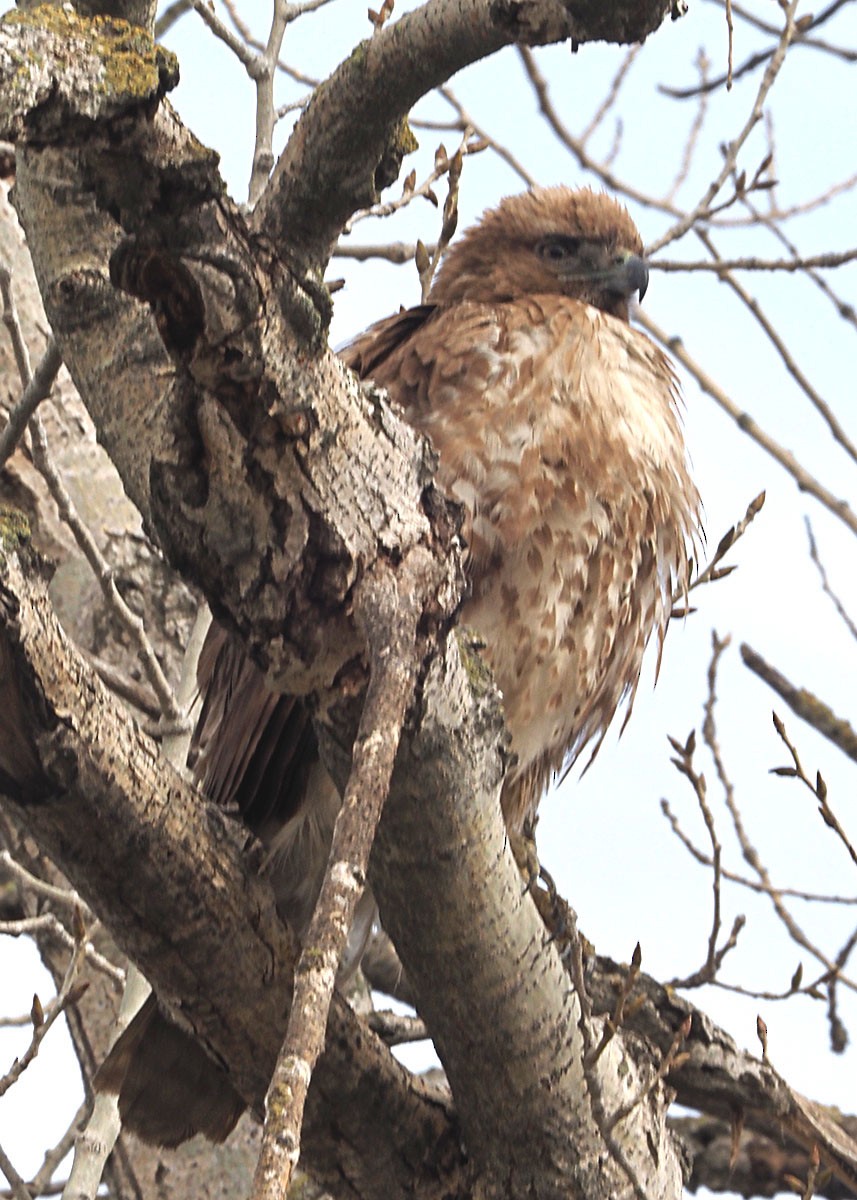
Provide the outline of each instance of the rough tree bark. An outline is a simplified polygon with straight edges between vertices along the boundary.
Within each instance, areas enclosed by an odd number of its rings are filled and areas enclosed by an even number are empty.
[[[320,279],[342,222],[396,174],[408,137],[405,116],[414,99],[458,68],[510,42],[641,40],[663,19],[664,2],[597,5],[545,0],[432,0],[364,45],[322,86],[298,124],[257,212],[246,221],[225,195],[212,158],[184,129],[162,96],[175,80],[175,66],[140,30],[54,8],[13,15],[0,26],[0,131],[18,144],[16,206],[29,241],[49,321],[77,386],[128,493],[172,564],[203,591],[216,615],[238,633],[275,686],[311,699],[327,763],[343,783],[368,671],[350,604],[364,574],[380,558],[394,570],[414,552],[430,556],[436,569],[422,624],[422,671],[372,862],[372,884],[450,1078],[455,1107],[407,1075],[341,1001],[334,1004],[325,1052],[311,1090],[304,1144],[310,1167],[337,1195],[678,1196],[682,1164],[665,1123],[666,1098],[645,1045],[623,1029],[595,1056],[602,1023],[587,1012],[521,883],[505,837],[497,799],[502,766],[502,724],[492,688],[452,631],[461,578],[456,515],[431,486],[431,453],[370,388],[360,391],[325,345],[330,301]],[[59,633],[28,548],[6,542],[0,586],[4,661],[2,788],[8,803],[65,871],[174,1012],[226,1067],[249,1104],[259,1107],[284,1029],[293,948],[239,831],[190,790],[110,698]]]

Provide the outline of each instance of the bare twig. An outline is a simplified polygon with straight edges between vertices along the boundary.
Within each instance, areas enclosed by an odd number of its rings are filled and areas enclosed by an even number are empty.
[[[692,611],[687,605],[687,594],[698,587],[726,577],[736,569],[734,565],[725,567],[719,566],[726,554],[743,535],[763,507],[766,493],[762,492],[751,501],[742,519],[734,525],[722,536],[710,561],[689,584],[683,583],[675,589],[672,600],[674,607],[670,616],[682,618]]]
[[[442,256],[456,229],[458,218],[458,201],[459,185],[463,161],[463,148],[471,132],[468,128],[464,133],[462,143],[452,158],[448,161],[447,172],[448,191],[443,210],[440,236],[434,249],[431,253],[422,241],[418,241],[415,254],[415,259],[421,287],[421,303],[427,303],[433,278]],[[441,146],[436,156],[436,168],[441,158],[446,159],[446,152]]]
[[[348,234],[356,224],[368,218],[387,217],[407,206],[418,198],[426,198],[437,206],[438,202],[434,190],[434,185],[449,172],[457,157],[482,152],[487,145],[479,139],[473,139],[471,129],[465,129],[458,147],[452,156],[448,155],[441,143],[436,153],[433,168],[422,182],[418,184],[413,173],[406,178],[402,194],[399,198],[378,203],[369,208],[355,212],[344,228],[343,233]]]
[[[813,256],[801,256],[795,243],[788,238],[780,226],[780,218],[775,212],[765,213],[755,207],[750,196],[742,197],[742,203],[753,219],[762,224],[789,253],[793,262],[800,265],[794,269],[802,269],[806,276],[834,307],[839,317],[857,328],[857,313],[852,305],[836,294],[824,276],[819,273],[818,267],[840,265],[836,263],[816,263]],[[775,193],[772,189],[768,194],[773,203]],[[817,256],[827,260],[828,255]]]
[[[94,919],[87,907],[74,889],[57,887],[46,882],[30,872],[15,859],[6,848],[0,851],[0,865],[16,878],[26,887],[36,894],[50,901],[54,904],[59,904],[70,909],[79,908],[87,921]]]
[[[745,643],[740,647],[742,659],[747,667],[765,681],[789,706],[799,716],[851,758],[857,762],[857,733],[846,719],[837,717],[827,705],[810,691],[792,684],[782,673],[766,662],[762,656]]]
[[[852,990],[857,990],[857,984],[841,974],[837,964],[833,961],[808,938],[784,903],[782,897],[771,884],[770,876],[749,836],[736,802],[732,785],[728,778],[719,750],[715,745],[712,752],[724,792],[724,797],[744,858],[765,885],[775,911],[791,938],[816,958],[832,976],[836,976]],[[750,649],[741,646],[742,658],[747,661],[745,650]]]
[[[740,270],[782,272],[802,272],[817,268],[834,268],[846,265],[857,260],[857,247],[848,250],[825,253],[803,257],[798,256],[788,259],[767,259],[756,256],[741,257],[732,259],[718,258],[714,261],[705,260],[685,261],[660,259],[649,262],[650,269],[668,272],[693,273],[705,272],[714,273],[720,276],[729,271]]]
[[[758,302],[730,272],[724,270],[719,277],[741,300],[761,327],[789,373],[826,423],[833,437],[853,460],[857,462],[857,449],[830,407],[812,385],[795,360],[785,341],[779,334],[765,314]],[[716,263],[719,256],[709,235],[703,229],[696,229],[697,235]]]
[[[94,654],[86,653],[87,660],[108,688],[116,695],[153,721],[158,722],[162,716],[162,711],[153,692],[143,684],[127,675],[119,668]]]
[[[44,355],[35,372],[31,372],[29,355],[13,298],[11,272],[4,264],[0,264],[0,295],[3,301],[3,322],[7,328],[20,377],[26,386],[20,400],[9,413],[8,421],[0,436],[0,468],[5,463],[19,442],[29,421],[40,403],[49,396],[52,386],[62,364],[61,356],[54,340],[50,338]]]
[[[240,62],[250,71],[257,57],[244,38],[235,36],[215,13],[213,6],[208,4],[205,0],[191,0],[193,8],[214,35],[226,45]]]
[[[333,257],[346,258],[361,262],[379,258],[396,265],[413,262],[416,254],[416,243],[397,242],[386,244],[350,244],[340,241],[333,253]],[[429,254],[434,253],[436,243],[424,243]]]
[[[737,168],[738,156],[749,136],[762,117],[764,103],[784,63],[787,51],[795,35],[795,14],[799,0],[789,0],[788,4],[783,6],[784,23],[777,46],[773,53],[760,83],[750,112],[741,130],[725,147],[724,160],[720,170],[696,205],[649,248],[650,255],[681,237],[711,213],[714,199]]]
[[[774,48],[770,47],[751,55],[736,69],[730,61],[727,71],[714,78],[701,81],[692,87],[678,88],[660,85],[658,91],[675,99],[688,99],[706,92],[712,92],[750,73],[764,62],[768,61],[774,52]],[[796,23],[796,33],[792,45],[815,49],[849,63],[857,62],[857,52],[808,35],[810,31],[819,27],[848,0],[838,0],[835,4],[829,6],[825,12],[811,18],[803,17]],[[730,0],[724,0],[733,14],[762,31],[775,36],[779,33],[777,28]]]
[[[642,960],[641,944],[637,943],[634,950],[629,968],[621,978],[618,997],[612,1014],[606,1019],[599,1043],[591,1048],[584,1060],[584,1066],[594,1066],[609,1043],[624,1023],[627,1002],[639,977]]]
[[[79,923],[73,943],[73,951],[58,993],[47,1009],[43,1009],[38,997],[34,996],[31,1013],[33,1029],[29,1045],[21,1056],[17,1057],[7,1072],[0,1080],[0,1097],[4,1094],[21,1076],[36,1057],[44,1038],[67,1007],[79,999],[88,984],[76,985],[77,978],[80,966],[85,956],[86,938],[82,919],[78,917]]]
[[[797,888],[774,885],[767,886],[757,879],[752,879],[722,866],[722,878],[758,894],[769,894],[773,891],[778,895],[815,903],[843,906],[857,906],[857,896],[849,895],[820,893]],[[673,832],[694,859],[705,867],[712,867],[712,857],[707,854],[696,845],[682,827],[676,815],[666,800],[661,799],[661,809]]]
[[[635,187],[628,182],[621,179],[588,153],[580,138],[574,136],[561,119],[550,95],[546,79],[539,69],[533,52],[528,47],[518,47],[518,53],[536,96],[541,111],[557,138],[572,154],[583,169],[592,172],[606,187],[646,207],[658,210],[680,218],[683,214],[683,210],[671,203],[659,199]]]
[[[622,60],[618,69],[608,87],[604,98],[591,119],[580,135],[579,139],[581,146],[585,146],[602,123],[608,114],[615,106],[622,86],[642,47],[640,44],[631,47]]]
[[[701,90],[696,111],[685,144],[680,164],[670,189],[665,195],[665,201],[672,203],[689,174],[691,164],[699,143],[699,139],[707,112],[707,93]],[[701,83],[705,84],[710,64],[704,49],[700,47],[696,62],[700,77]]]
[[[363,889],[371,845],[389,785],[406,709],[411,700],[417,667],[416,625],[422,612],[428,569],[422,554],[415,552],[395,573],[380,563],[365,576],[356,593],[356,616],[366,640],[370,663],[370,682],[352,754],[352,766],[335,826],[327,871],[296,970],[294,993],[288,1028],[267,1094],[265,1124],[252,1192],[253,1200],[272,1200],[286,1193],[299,1153],[304,1104],[315,1063],[322,1048],[336,971],[358,900]]]
[[[852,532],[857,533],[857,515],[846,501],[833,495],[820,481],[809,473],[795,457],[760,427],[750,414],[742,410],[687,351],[680,339],[671,337],[646,314],[641,311],[635,316],[638,322],[650,335],[663,344],[696,380],[702,390],[732,417],[744,433],[759,445],[791,475],[801,490],[812,495],[826,508],[843,522]]]
[[[787,748],[792,758],[792,767],[773,768],[771,773],[784,777],[797,778],[809,789],[819,804],[819,812],[828,827],[834,830],[848,852],[853,862],[857,865],[857,853],[829,804],[827,786],[820,772],[817,772],[815,780],[811,780],[805,772],[796,748],[787,735],[784,724],[775,712],[773,718],[776,732]]]
[[[71,1149],[80,1130],[88,1117],[92,1101],[85,1099],[80,1106],[59,1141],[45,1153],[41,1167],[29,1183],[29,1187],[35,1197],[47,1194],[50,1183],[57,1168]],[[86,1193],[80,1193],[77,1200],[82,1200]],[[95,1195],[94,1191],[90,1194]]]
[[[155,24],[155,39],[161,41],[169,30],[185,15],[193,9],[193,0],[174,0],[159,15]]]
[[[79,516],[75,506],[49,453],[46,435],[39,414],[35,413],[29,425],[34,463],[44,477],[61,516],[87,560],[112,611],[136,644],[138,657],[168,719],[179,723],[184,717],[148,636],[143,619],[131,610],[119,591],[113,570],[103,555],[92,533]]]
[[[387,1045],[392,1046],[411,1043],[427,1039],[429,1034],[424,1022],[418,1017],[382,1010],[369,1013],[367,1019],[368,1026],[383,1039]]]
[[[0,1144],[0,1169],[8,1181],[14,1200],[33,1200],[33,1195],[27,1187],[22,1177],[18,1173]]]
[[[696,747],[695,731],[682,743],[673,738],[669,739],[676,756],[672,760],[678,771],[686,777],[693,787],[712,847],[711,859],[713,904],[712,921],[705,962],[697,971],[682,979],[673,981],[671,986],[687,988],[714,982],[726,955],[733,949],[746,919],[742,916],[736,917],[729,935],[719,948],[717,944],[721,926],[721,888],[722,874],[721,857],[722,849],[716,830],[715,820],[708,801],[706,779],[694,766],[693,759]],[[729,644],[729,639],[720,639],[714,631],[712,637],[712,655],[708,671],[708,695],[706,700],[703,733],[706,744],[713,755],[720,771],[719,753],[714,716],[717,672],[721,656]],[[726,778],[721,773],[721,783]]]
[[[91,532],[79,516],[76,508],[49,453],[45,432],[38,412],[33,411],[29,426],[33,461],[45,480],[60,514],[90,565],[112,610],[137,646],[138,655],[166,716],[173,721],[181,720],[182,716],[147,634],[142,619],[129,608],[119,592],[113,572],[100,550]],[[31,372],[29,354],[11,294],[11,289],[4,290],[4,318],[12,343],[18,369],[26,392],[37,378],[48,393],[61,363],[55,344],[51,341],[35,373]]]
[[[690,1058],[687,1053],[680,1053],[680,1048],[690,1035],[692,1023],[692,1017],[688,1015],[677,1030],[667,1051],[663,1056],[657,1068],[652,1074],[649,1080],[638,1092],[635,1096],[611,1115],[610,1124],[611,1129],[627,1117],[637,1106],[643,1103],[646,1098],[670,1071],[678,1070]]]
[[[0,934],[19,936],[23,934],[48,933],[70,949],[76,948],[76,942],[63,923],[51,911],[32,916],[23,917],[10,921],[0,921]],[[94,968],[99,970],[110,978],[114,984],[121,985],[124,981],[124,972],[95,949],[90,940],[85,940],[81,952]],[[93,932],[99,923],[95,922],[92,927]]]
[[[820,559],[817,545],[809,518],[805,516],[805,522],[809,543],[810,557],[819,574],[823,590],[833,603],[836,610],[852,637],[857,641],[857,624],[848,613],[840,599],[830,585],[826,571]]]
[[[289,18],[288,5],[282,0],[275,0],[268,40],[262,53],[255,57],[248,71],[256,86],[256,109],[253,159],[248,194],[248,200],[251,207],[256,204],[265,187],[274,164],[273,143],[274,130],[277,119],[274,102],[274,81],[276,66]]]
[[[470,128],[478,140],[493,151],[505,162],[527,187],[535,187],[536,179],[526,169],[508,147],[495,140],[480,123],[476,121],[464,107],[448,84],[437,89],[439,93],[454,109],[458,115],[458,121],[450,127],[460,131]]]

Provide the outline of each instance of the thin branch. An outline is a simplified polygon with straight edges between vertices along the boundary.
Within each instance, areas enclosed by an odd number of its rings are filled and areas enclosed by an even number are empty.
[[[434,250],[430,252],[423,242],[418,241],[415,257],[421,288],[421,301],[425,304],[428,300],[432,282],[442,256],[456,229],[458,220],[458,199],[460,178],[463,164],[463,148],[467,143],[471,130],[465,129],[461,144],[456,152],[447,163],[447,180],[448,192],[443,208],[440,235]],[[443,149],[439,148],[436,163]],[[446,159],[445,150],[441,156]]]
[[[857,624],[847,611],[839,597],[832,588],[829,582],[826,570],[821,562],[811,523],[807,515],[805,521],[809,544],[810,557],[819,574],[823,591],[831,600],[837,612],[853,639],[857,640]]]
[[[93,571],[112,610],[137,646],[137,652],[164,712],[171,721],[180,721],[182,715],[176,704],[172,691],[147,635],[143,620],[129,608],[119,592],[112,569],[102,554],[90,530],[80,518],[76,508],[49,453],[44,427],[37,411],[32,411],[29,427],[34,464],[45,479],[60,516],[71,532]],[[62,362],[55,343],[51,340],[34,374],[31,370],[29,356],[8,279],[3,291],[4,318],[12,343],[17,365],[26,396],[32,386],[38,396],[32,408],[49,393]]]
[[[808,902],[844,906],[857,906],[857,896],[820,893],[776,885],[766,885],[760,881],[739,874],[723,866],[722,877],[730,882],[760,894],[770,895],[772,891],[780,896],[803,900]],[[667,800],[661,799],[661,810],[675,835],[693,858],[703,866],[712,867],[712,859],[692,841],[689,835],[685,832]]]
[[[250,73],[257,59],[257,54],[252,51],[245,40],[234,35],[215,13],[213,7],[204,0],[192,0],[192,6],[212,33],[227,46]]]
[[[802,466],[792,453],[786,450],[761,428],[751,416],[740,408],[688,353],[680,339],[671,337],[646,314],[639,310],[636,321],[656,340],[662,343],[695,379],[702,390],[732,417],[744,433],[759,445],[791,475],[801,490],[812,495],[826,508],[843,522],[853,533],[857,534],[857,515],[846,501],[835,496]]]
[[[810,780],[803,767],[796,748],[787,735],[784,724],[774,712],[773,719],[776,732],[789,751],[792,758],[792,767],[773,768],[772,773],[779,776],[797,778],[808,788],[818,802],[819,812],[827,826],[835,831],[848,852],[853,863],[857,866],[857,854],[839,821],[829,804],[827,786],[820,772],[817,772],[815,780]]]
[[[11,1193],[15,1200],[33,1200],[33,1195],[27,1187],[23,1179],[18,1173],[0,1144],[0,1168],[10,1185]]]
[[[664,197],[667,202],[672,203],[689,174],[692,162],[699,144],[699,140],[708,110],[706,93],[701,92],[696,112],[686,139],[681,161],[672,185]],[[706,81],[710,63],[702,46],[698,53],[696,63],[702,83]]]
[[[659,84],[658,91],[662,94],[678,100],[691,98],[718,90],[725,85],[729,89],[730,83],[745,76],[770,59],[776,49],[770,47],[752,54],[737,68],[733,68],[731,61],[731,39],[730,35],[730,58],[728,70],[715,77],[686,88],[677,88]],[[797,22],[797,31],[793,41],[794,45],[818,50],[851,63],[857,61],[857,52],[808,35],[810,30],[818,27],[832,14],[831,10],[840,7],[849,0],[840,0],[838,4],[830,6],[822,20],[820,16],[807,21],[806,16]],[[779,32],[776,27],[758,18],[730,0],[724,0],[724,7],[761,31],[776,36]]]
[[[395,573],[379,562],[356,588],[355,615],[366,641],[370,662],[370,681],[352,753],[351,768],[334,831],[327,871],[295,973],[294,991],[288,1027],[267,1094],[265,1124],[252,1192],[253,1200],[275,1200],[286,1193],[299,1153],[305,1100],[315,1064],[324,1045],[327,1020],[337,969],[357,904],[364,887],[370,850],[389,786],[405,714],[412,697],[418,663],[417,630],[429,578],[429,568],[422,552],[414,552]]]
[[[20,1057],[16,1058],[7,1072],[0,1080],[0,1096],[4,1095],[17,1081],[34,1060],[44,1039],[56,1021],[69,1005],[77,1001],[89,984],[75,986],[80,967],[85,955],[86,940],[82,920],[73,943],[74,948],[60,988],[54,999],[44,1011],[36,995],[33,1000],[32,1017],[33,1029],[29,1046]]]
[[[45,932],[56,938],[66,947],[73,950],[76,948],[76,940],[68,931],[63,923],[51,911],[32,916],[19,918],[11,921],[0,921],[0,934],[15,936]],[[97,951],[90,940],[86,940],[81,951],[93,967],[108,976],[113,983],[121,986],[124,982],[125,973],[108,959]],[[95,920],[91,927],[92,932],[98,927],[99,923]]]
[[[726,145],[722,168],[694,208],[684,216],[649,248],[650,255],[681,237],[709,214],[714,200],[737,167],[738,156],[745,143],[762,116],[764,103],[784,63],[787,51],[795,35],[795,14],[799,0],[791,0],[783,7],[784,23],[778,44],[763,75],[750,112],[739,134]]]
[[[745,860],[768,887],[768,894],[776,913],[792,939],[815,957],[830,972],[838,977],[852,990],[857,990],[857,984],[840,974],[838,966],[810,941],[783,902],[782,897],[771,885],[770,876],[748,834],[736,802],[732,785],[727,775],[719,751],[716,747],[712,750],[718,774],[724,791],[724,798]],[[742,658],[747,662],[747,647],[741,645]]]
[[[591,119],[580,135],[579,140],[581,146],[585,146],[597,130],[616,103],[623,84],[642,47],[639,43],[631,47],[624,57],[618,69],[608,87],[604,98]]]
[[[256,86],[256,108],[253,158],[248,193],[248,200],[251,207],[255,206],[265,187],[274,164],[273,137],[277,117],[274,104],[274,82],[275,70],[289,18],[288,7],[283,0],[275,0],[268,41],[261,55],[257,56],[248,70]]]
[[[807,258],[799,254],[796,244],[788,238],[780,227],[779,218],[775,214],[762,212],[753,205],[751,197],[746,196],[741,199],[743,205],[757,223],[761,223],[789,253],[793,262],[802,264],[807,276],[835,308],[841,318],[857,328],[857,314],[852,304],[844,300],[835,293],[825,277],[818,272],[811,256]],[[773,202],[775,193],[771,189],[769,196]]]
[[[726,78],[725,82],[727,91],[731,91],[733,85],[734,53],[734,26],[733,19],[732,0],[725,0],[725,7],[728,43],[727,67]]]
[[[47,1194],[53,1176],[57,1168],[75,1144],[76,1139],[88,1116],[91,1106],[91,1100],[84,1099],[59,1141],[45,1153],[41,1167],[29,1183],[30,1189],[36,1197]],[[80,1193],[74,1200],[84,1200],[86,1193]]]
[[[667,1051],[662,1057],[657,1069],[653,1072],[648,1082],[642,1086],[638,1093],[613,1113],[610,1122],[611,1128],[627,1118],[651,1093],[670,1071],[678,1070],[690,1056],[686,1053],[680,1053],[680,1048],[690,1034],[693,1019],[689,1015],[676,1032]]]
[[[550,96],[547,81],[537,66],[535,54],[527,47],[518,46],[518,53],[526,74],[532,86],[542,113],[558,139],[573,155],[583,169],[591,172],[609,189],[637,202],[643,206],[680,217],[684,211],[672,203],[666,202],[640,190],[617,176],[589,154],[579,138],[573,135],[561,119]]]
[[[55,904],[59,904],[70,909],[79,908],[84,915],[85,920],[93,919],[90,911],[74,889],[57,887],[46,882],[30,872],[13,857],[6,848],[0,851],[0,864],[22,884],[37,895]]]
[[[119,591],[114,571],[102,553],[90,530],[79,516],[76,508],[49,453],[46,435],[39,414],[35,413],[29,425],[34,463],[45,479],[62,518],[70,530],[93,571],[111,610],[119,620],[136,645],[138,657],[157,696],[163,712],[170,721],[181,722],[184,716],[177,703],[173,692],[147,634],[143,619],[131,610]]]
[[[827,403],[816,390],[801,370],[783,339],[766,316],[760,305],[728,271],[724,270],[718,276],[741,300],[761,327],[779,355],[784,366],[827,425],[831,434],[853,461],[857,462],[857,449]],[[717,264],[719,255],[709,235],[702,228],[694,231]]]
[[[161,41],[169,30],[185,15],[193,9],[193,0],[175,0],[160,13],[155,25],[155,37],[157,41]]]
[[[857,761],[857,733],[847,720],[836,716],[826,704],[811,692],[793,684],[780,672],[768,663],[747,644],[742,644],[740,650],[742,659],[747,667],[767,683],[789,706],[795,713],[835,745],[852,760]]]
[[[438,93],[451,105],[458,115],[458,121],[453,127],[462,132],[468,128],[472,130],[477,139],[493,150],[512,170],[527,187],[535,186],[536,180],[506,146],[496,141],[483,126],[476,122],[464,107],[447,83],[437,89]]]
[[[87,660],[105,684],[113,693],[151,720],[157,722],[162,718],[162,710],[151,690],[144,685],[128,676],[119,668],[96,655],[86,652]]]
[[[788,259],[767,259],[756,256],[742,257],[731,259],[718,258],[714,261],[707,260],[685,261],[660,259],[649,262],[649,268],[669,272],[710,272],[721,276],[730,271],[739,270],[785,272],[805,271],[812,268],[834,268],[845,265],[857,260],[857,247],[845,251],[825,253]]]
[[[413,173],[406,178],[402,194],[399,198],[378,203],[368,208],[356,211],[343,228],[343,235],[348,235],[356,224],[368,218],[387,217],[407,206],[418,198],[424,198],[437,205],[437,198],[434,192],[434,185],[451,171],[455,162],[461,157],[478,153],[486,149],[486,144],[479,139],[473,139],[471,129],[466,128],[454,154],[448,156],[442,144],[437,148],[433,168],[421,183],[417,183]]]
[[[367,1017],[369,1028],[379,1035],[388,1046],[407,1044],[427,1039],[430,1035],[424,1022],[418,1017],[400,1014],[392,1011],[383,1010],[370,1012]]]
[[[735,565],[723,567],[719,566],[728,552],[744,534],[764,506],[766,493],[761,491],[749,504],[742,519],[727,530],[720,540],[712,557],[706,566],[689,583],[682,581],[676,588],[672,597],[673,608],[670,614],[672,618],[682,618],[695,610],[688,608],[687,599],[689,593],[700,586],[728,577],[736,569]]]
[[[2,318],[9,335],[19,375],[26,386],[21,398],[9,413],[8,421],[0,436],[0,468],[6,462],[15,449],[39,404],[48,397],[62,363],[62,359],[55,340],[49,339],[45,352],[35,372],[31,371],[29,355],[12,294],[11,273],[4,264],[0,264],[0,292],[3,302]]]
[[[720,927],[721,847],[716,832],[713,817],[708,806],[701,801],[701,807],[711,842],[713,875],[712,883],[713,899],[712,929],[709,936],[708,951],[705,967],[710,973],[710,978],[714,978],[722,958],[718,962],[717,949],[717,939]],[[721,656],[728,647],[730,638],[721,639],[712,630],[712,653],[708,671],[708,692],[704,709],[703,734],[706,743],[710,748],[717,744],[714,712],[717,700],[716,686],[717,672]]]
[[[345,258],[361,262],[379,258],[396,265],[414,262],[417,247],[416,243],[397,242],[386,244],[350,244],[340,241],[333,253],[332,257]],[[435,243],[425,243],[428,253],[433,253],[436,247]]]

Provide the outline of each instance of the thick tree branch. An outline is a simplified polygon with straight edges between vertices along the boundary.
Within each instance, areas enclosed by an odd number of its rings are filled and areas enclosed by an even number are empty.
[[[621,0],[607,5],[580,0],[432,0],[385,27],[365,42],[316,91],[298,123],[254,216],[254,226],[320,278],[344,224],[354,211],[376,203],[380,190],[396,179],[403,155],[416,144],[404,121],[416,101],[464,67],[510,44],[538,45],[571,39],[574,44],[595,40],[619,42],[642,41],[659,26],[670,6],[662,0]]]
[[[837,1113],[795,1092],[771,1065],[738,1048],[733,1039],[697,1008],[642,972],[632,994],[633,1012],[626,1021],[628,1027],[665,1055],[675,1031],[690,1016],[692,1030],[683,1047],[688,1057],[666,1076],[670,1085],[676,1089],[678,1103],[730,1122],[738,1115],[743,1126],[770,1139],[775,1146],[785,1138],[808,1153],[817,1145],[823,1162],[846,1187],[857,1191],[857,1143],[847,1122]],[[613,1012],[615,997],[628,969],[600,956],[588,984],[598,1011]]]
[[[136,729],[62,635],[30,555],[19,556],[6,540],[0,588],[4,736],[0,745],[0,787],[11,810],[39,839],[155,985],[160,996],[228,1068],[233,1082],[251,1104],[260,1108],[285,1026],[294,946],[278,916],[268,884],[253,871],[240,828],[200,798],[160,756],[155,745]],[[340,1000],[334,1002],[327,1047],[317,1072],[304,1134],[308,1158],[326,1180],[350,1182],[341,1195],[387,1197],[390,1177],[378,1178],[377,1163],[384,1160],[403,1182],[423,1173],[428,1195],[440,1196],[432,1158],[441,1151],[452,1173],[462,1170],[455,1129],[443,1107],[414,1083]],[[357,1093],[374,1116],[365,1129],[366,1111],[354,1102]]]

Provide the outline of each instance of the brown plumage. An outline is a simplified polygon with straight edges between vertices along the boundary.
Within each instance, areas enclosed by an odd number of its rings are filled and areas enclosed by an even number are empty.
[[[534,812],[549,779],[594,739],[596,750],[619,704],[633,701],[646,645],[653,632],[663,642],[674,588],[686,580],[689,550],[698,529],[699,498],[687,471],[673,370],[659,348],[628,324],[629,297],[647,285],[640,237],[626,210],[605,195],[553,187],[506,199],[449,249],[427,304],[381,321],[356,340],[343,356],[357,373],[385,387],[412,423],[430,437],[439,455],[438,484],[464,506],[470,589],[460,620],[480,635],[501,691],[515,759],[503,786],[502,805],[507,825],[516,832]],[[196,735],[196,770],[206,792],[218,802],[235,804],[269,848],[269,867],[283,914],[301,931],[308,921],[322,878],[338,797],[318,758],[311,725],[299,701],[270,693],[261,675],[223,631],[214,627],[199,666],[203,708]],[[192,1126],[222,1138],[234,1124],[235,1094],[211,1117],[189,1117],[198,1078],[174,1093],[158,1075],[156,1129],[150,1118],[142,1023],[151,1028],[147,1038],[184,1039],[197,1059],[203,1054],[168,1025],[152,1003],[104,1065],[106,1086],[122,1092],[124,1118],[152,1140],[174,1141]],[[366,899],[352,935],[348,964],[358,961],[374,910]],[[229,1094],[227,1077],[212,1064],[209,1070]]]

